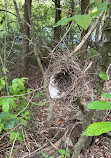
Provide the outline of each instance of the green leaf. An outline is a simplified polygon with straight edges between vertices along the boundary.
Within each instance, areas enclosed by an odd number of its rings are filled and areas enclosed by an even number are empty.
[[[27,126],[27,121],[23,119],[20,119],[20,120],[23,124],[23,125]]]
[[[70,157],[70,153],[67,152],[66,155],[66,157],[70,158],[68,157]]]
[[[86,14],[84,15],[75,15],[75,20],[79,26],[80,25],[84,30],[88,30],[87,29],[90,25],[92,21],[92,19],[90,15]]]
[[[107,7],[109,3],[108,2],[104,2],[100,4],[98,8],[98,12],[100,12],[104,11]]]
[[[0,123],[0,134],[2,129],[3,129],[4,125],[4,123]]]
[[[24,80],[22,81],[28,80],[30,78],[24,77],[20,79]]]
[[[5,82],[1,77],[1,85],[4,86],[5,86]]]
[[[16,108],[16,104],[15,101],[14,102],[12,99],[11,104],[14,108]]]
[[[23,136],[21,132],[20,131],[17,137],[17,138],[22,144],[23,140]]]
[[[23,140],[23,136],[21,132],[19,132],[13,131],[12,133],[11,131],[10,138],[10,142],[13,142],[16,137],[22,144]]]
[[[57,27],[58,26],[63,25],[75,19],[75,16],[73,16],[69,18],[60,18],[62,19],[58,21],[53,27]]]
[[[18,132],[11,132],[10,137],[10,142],[13,142],[16,137],[17,139]]]
[[[1,112],[0,115],[0,119],[3,119],[9,117],[9,113],[7,112]]]
[[[111,131],[111,122],[97,122],[99,123],[94,123],[88,126],[88,128],[84,131],[83,135],[92,136],[97,136],[102,134],[103,133],[107,133]]]
[[[59,149],[58,151],[59,153],[64,155],[65,153],[66,155],[66,151],[63,149]]]
[[[104,98],[111,99],[111,93],[103,93],[102,95]]]
[[[18,79],[18,84],[23,87],[24,87],[24,84],[22,79]]]
[[[90,109],[103,110],[107,110],[111,109],[111,102],[107,101],[103,101],[97,100],[95,101],[94,101],[88,104],[87,107]]]
[[[11,120],[10,118],[10,121],[5,122],[4,127],[6,129],[12,129],[18,121],[16,118],[12,118]]]
[[[99,75],[100,78],[104,80],[107,80],[108,78],[107,74],[104,72],[100,72]]]
[[[8,112],[9,110],[9,102],[10,104],[9,100],[5,100],[4,102],[3,100],[2,107],[2,111],[4,112]]]
[[[16,78],[12,80],[12,83],[17,83],[18,82],[18,78]]]
[[[14,93],[17,89],[18,83],[16,82],[14,83],[12,83],[12,86]]]

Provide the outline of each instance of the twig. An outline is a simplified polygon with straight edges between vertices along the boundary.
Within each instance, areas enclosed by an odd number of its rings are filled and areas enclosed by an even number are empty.
[[[84,71],[84,73],[91,67],[92,63],[92,60]]]
[[[104,15],[104,11],[102,12],[101,12],[99,17],[96,21],[94,25],[92,26],[88,32],[83,38],[79,45],[73,50],[75,51],[72,51],[69,55],[70,58],[74,53],[78,52],[76,51],[80,51],[79,50],[83,45],[89,37],[96,27],[100,21],[103,15]]]
[[[60,44],[64,39],[67,34],[70,30],[72,26],[73,22],[73,20],[69,28],[60,41],[56,46],[51,52],[52,53],[55,51]]]
[[[14,145],[18,135],[18,131],[17,133],[14,140],[11,150],[9,158],[11,158],[13,149],[14,147]]]
[[[26,109],[29,105],[33,97],[34,96],[32,96],[28,103],[26,107],[17,114],[14,118],[15,118],[19,115],[24,111],[26,110]]]

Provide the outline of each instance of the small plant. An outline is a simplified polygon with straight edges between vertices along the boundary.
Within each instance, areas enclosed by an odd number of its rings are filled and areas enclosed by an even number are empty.
[[[26,90],[25,89],[25,82],[29,79],[27,78],[17,78],[13,79],[11,85],[9,85],[7,81],[8,79],[6,76],[1,78],[0,79],[0,91],[1,95],[0,100],[0,133],[5,131],[8,133],[10,133],[10,141],[13,142],[16,137],[22,144],[23,138],[22,133],[20,130],[20,129],[14,127],[16,126],[20,123],[21,123],[26,126],[27,124],[27,120],[29,120],[29,115],[30,113],[26,108],[28,105],[29,104],[26,98],[25,99],[25,94],[28,93],[29,93],[30,96],[30,89]]]
[[[107,122],[100,122],[94,123],[88,126],[88,128],[84,131],[83,135],[92,136],[96,136],[100,135],[104,133],[107,133],[111,131],[111,122],[109,121]],[[107,110],[111,109],[111,102],[109,101],[103,101],[97,100],[95,101],[94,101],[88,104],[87,107],[90,109],[103,110]],[[102,72],[99,74],[99,77],[104,80],[107,80],[108,78],[106,73]],[[104,98],[111,99],[111,93],[103,93],[102,95]]]
[[[65,149],[60,149],[59,148],[58,153],[59,158],[69,158],[70,156],[69,149],[63,150]],[[43,151],[41,156],[45,158],[55,158],[53,156],[49,157],[47,157],[45,153],[43,153]],[[60,155],[60,156],[59,157],[59,155]]]

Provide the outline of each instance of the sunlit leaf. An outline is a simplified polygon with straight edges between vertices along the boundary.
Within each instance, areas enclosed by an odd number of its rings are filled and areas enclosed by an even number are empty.
[[[92,21],[92,19],[90,15],[88,14],[84,14],[86,15],[77,15],[73,16],[76,18],[74,18],[78,25],[80,25],[84,30],[88,30],[87,29],[90,25]]]
[[[99,75],[100,78],[104,80],[107,80],[108,78],[107,74],[104,72],[100,72]]]
[[[98,8],[98,12],[100,12],[104,11],[107,7],[109,3],[108,2],[104,2],[100,4]]]
[[[10,140],[12,143],[15,139],[16,138],[22,143],[23,141],[23,137],[22,133],[14,131],[12,132],[11,132],[10,136]]]
[[[0,79],[1,83],[2,84],[0,85],[5,86],[5,82],[1,77],[1,81]]]
[[[3,100],[2,107],[2,111],[4,112],[8,112],[9,110],[9,103],[11,103],[7,100],[5,100],[4,102]]]
[[[107,133],[111,131],[111,122],[97,122],[99,123],[94,123],[88,126],[88,127],[83,134],[83,135],[92,136],[97,136],[102,134],[103,133]]]
[[[103,101],[97,100],[95,101],[94,101],[88,104],[87,107],[90,109],[105,110],[107,110],[111,109],[111,102],[107,101]]]
[[[24,87],[24,84],[22,79],[18,79],[18,84],[23,87]]]
[[[111,93],[103,93],[102,95],[104,98],[111,99]]]
[[[75,16],[73,16],[69,18],[60,18],[62,19],[58,21],[54,26],[55,27],[66,24],[67,23],[73,20],[74,20]]]
[[[59,149],[58,151],[59,153],[64,155],[65,153],[66,155],[66,151],[63,149]]]
[[[13,83],[12,84],[13,91],[16,91],[18,84],[17,82]]]

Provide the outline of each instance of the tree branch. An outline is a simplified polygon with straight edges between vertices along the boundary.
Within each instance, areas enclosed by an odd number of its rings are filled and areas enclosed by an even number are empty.
[[[88,32],[83,38],[79,45],[73,50],[75,51],[73,51],[69,54],[69,58],[70,57],[75,53],[78,51],[79,51],[79,50],[83,45],[89,37],[91,34],[93,32],[100,21],[103,15],[104,15],[104,11],[102,12],[101,12],[99,17],[96,21],[94,25],[92,26]]]

